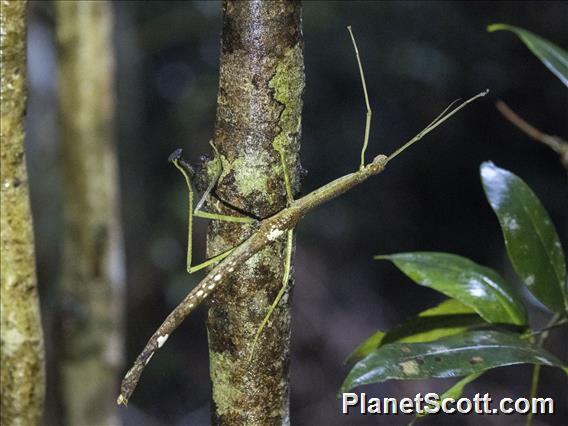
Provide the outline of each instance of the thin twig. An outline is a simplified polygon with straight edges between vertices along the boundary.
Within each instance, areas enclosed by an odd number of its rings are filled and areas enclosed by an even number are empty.
[[[516,113],[503,101],[499,100],[496,104],[496,108],[500,111],[503,116],[515,126],[531,138],[546,145],[557,153],[561,157],[560,160],[568,173],[568,142],[557,136],[546,134],[525,120]]]
[[[562,326],[566,324],[568,324],[568,317],[557,322],[553,322],[552,324],[548,325],[543,328],[539,330],[533,331],[523,336],[524,339],[531,338],[535,336],[547,333],[551,330]]]
[[[549,330],[553,328],[554,326],[563,324],[566,320],[560,320],[560,314],[555,314],[544,328],[538,332],[532,335],[541,333],[537,342],[537,346],[542,347],[547,339],[549,334]],[[533,368],[533,372],[532,376],[530,392],[530,399],[533,400],[537,397],[540,374],[541,364],[535,364]],[[532,412],[528,414],[526,422],[526,426],[531,426],[534,414]]]

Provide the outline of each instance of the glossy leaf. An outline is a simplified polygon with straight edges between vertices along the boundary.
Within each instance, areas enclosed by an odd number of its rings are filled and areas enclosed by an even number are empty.
[[[459,399],[463,393],[465,386],[475,380],[485,372],[479,372],[477,373],[471,374],[463,378],[456,383],[442,394],[439,398],[440,401],[448,398],[452,398],[455,400]],[[429,413],[423,413],[421,414],[417,414],[417,417],[424,417]]]
[[[503,30],[510,31],[516,34],[524,43],[543,63],[553,73],[568,87],[568,53],[563,49],[551,42],[531,32],[521,28],[504,24],[494,24],[487,27],[488,32]]]
[[[446,398],[450,398],[459,399],[463,393],[464,387],[479,377],[485,372],[480,372],[471,374],[463,378],[456,383],[441,395],[440,398],[442,400]]]
[[[512,287],[495,271],[477,264],[469,259],[449,253],[429,252],[412,252],[374,257],[378,259],[384,259],[392,261],[399,269],[418,284],[432,288],[448,296],[456,299],[475,310],[482,318],[491,323],[508,323],[518,325],[526,325],[527,317],[526,310],[516,290]]]
[[[424,311],[417,316],[406,321],[388,332],[378,331],[360,344],[347,358],[346,363],[358,361],[382,345],[396,341],[409,342],[427,342],[451,335],[460,333],[473,328],[488,324],[478,316],[473,309],[454,299],[448,299],[437,306]]]
[[[385,331],[378,330],[366,339],[354,349],[344,362],[346,364],[354,362],[359,360],[363,358],[376,349],[381,346],[382,341],[386,335]]]
[[[341,387],[340,392],[345,392],[361,385],[381,382],[391,379],[400,379],[404,380],[454,377],[475,374],[496,367],[522,363],[540,364],[562,368],[566,372],[568,368],[562,365],[561,361],[542,348],[534,345],[522,339],[516,334],[492,330],[474,331],[448,337],[434,342],[418,343],[407,343],[397,342],[385,345],[374,351],[354,365]]]
[[[564,253],[556,230],[550,219],[548,214],[534,193],[522,179],[507,170],[500,168],[490,162],[486,162],[481,165],[480,171],[482,182],[488,201],[498,217],[504,237],[508,255],[515,270],[525,283],[534,296],[553,311],[560,313],[566,309],[566,267]]]

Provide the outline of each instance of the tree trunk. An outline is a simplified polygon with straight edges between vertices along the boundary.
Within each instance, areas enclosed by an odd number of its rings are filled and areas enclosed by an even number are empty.
[[[0,57],[2,65],[1,78],[1,120],[0,129],[1,151],[1,238],[0,255],[2,266],[0,287],[1,291],[1,384],[0,425],[39,425],[43,407],[45,379],[43,338],[37,290],[32,222],[29,199],[27,174],[24,153],[24,123],[26,96],[26,1],[2,2],[0,24],[1,38]]]
[[[114,399],[118,376],[123,364],[123,318],[125,270],[119,211],[117,160],[113,142],[114,88],[114,51],[111,38],[113,19],[111,4],[106,1],[59,1],[55,3],[59,66],[58,78],[64,185],[64,205],[65,223],[62,280],[62,319],[64,350],[62,365],[62,382],[67,423],[73,425],[98,425],[119,423]]]
[[[214,143],[221,156],[223,171],[216,190],[217,200],[209,207],[228,215],[235,214],[229,205],[258,218],[265,218],[286,207],[286,189],[279,155],[273,144],[283,147],[291,184],[296,193],[299,189],[299,147],[303,90],[304,86],[303,39],[301,28],[301,3],[294,1],[276,1],[266,2],[255,0],[250,2],[228,1],[223,2],[223,22],[220,64],[220,75]],[[227,425],[289,424],[289,367],[292,277],[286,293],[274,312],[253,353],[253,341],[258,328],[282,285],[286,242],[285,234],[237,269],[226,285],[212,296],[208,320],[213,423]],[[251,234],[256,226],[214,221],[209,227],[207,251],[209,256],[221,253],[237,245]]]

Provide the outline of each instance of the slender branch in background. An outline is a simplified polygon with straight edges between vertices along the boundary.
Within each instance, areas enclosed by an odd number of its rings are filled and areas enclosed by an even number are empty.
[[[568,324],[568,319],[566,318],[556,322],[552,323],[548,325],[541,329],[530,332],[523,336],[523,338],[531,338],[534,336],[540,335],[546,333],[547,333],[551,330],[562,326]]]
[[[0,293],[1,362],[0,375],[0,425],[36,425],[40,423],[45,393],[44,348],[38,296],[34,250],[34,239],[30,206],[28,182],[24,151],[24,122],[27,96],[26,77],[26,19],[27,1],[3,1],[0,13],[1,110],[0,131],[0,196],[1,200],[0,219],[0,254],[1,264]]]
[[[339,196],[373,176],[382,172],[388,163],[405,149],[409,147],[436,128],[440,124],[472,101],[486,95],[489,91],[484,91],[465,101],[449,112],[448,109],[417,135],[388,157],[381,155],[376,156],[373,161],[357,171],[341,177],[292,202],[289,207],[260,222],[257,230],[228,256],[210,271],[205,277],[179,304],[168,316],[149,340],[132,367],[124,377],[121,387],[121,393],[117,399],[117,403],[126,405],[139,380],[144,368],[157,350],[162,347],[172,333],[191,312],[217,288],[223,286],[239,267],[247,260],[269,244],[277,240],[288,231],[293,229],[304,216],[317,207]]]
[[[113,396],[124,361],[123,323],[125,268],[119,206],[117,157],[113,139],[113,122],[115,98],[114,48],[112,43],[113,5],[107,1],[58,1],[53,3],[55,8],[58,61],[58,79],[60,138],[62,156],[64,209],[64,246],[61,282],[62,296],[61,310],[63,341],[63,358],[57,363],[61,370],[63,396],[66,421],[71,425],[120,424]]]
[[[519,129],[533,139],[546,145],[553,150],[560,156],[560,161],[568,173],[568,141],[565,140],[557,136],[547,134],[541,131],[526,121],[512,110],[505,102],[499,100],[496,104],[496,108],[500,111],[503,116]]]

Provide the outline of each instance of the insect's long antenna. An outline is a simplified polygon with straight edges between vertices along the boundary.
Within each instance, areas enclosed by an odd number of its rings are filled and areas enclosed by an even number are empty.
[[[388,161],[393,159],[409,147],[417,142],[456,113],[468,104],[481,97],[485,96],[489,93],[489,89],[487,89],[483,92],[481,92],[458,105],[458,106],[451,110],[450,109],[457,101],[452,102],[449,106],[418,134],[388,156]]]
[[[346,26],[350,34],[356,57],[360,74],[361,80],[364,96],[367,112],[366,113],[366,118],[365,131],[363,145],[361,152],[361,156],[359,170],[363,169],[365,165],[365,154],[367,147],[370,133],[370,129],[372,114],[372,109],[371,111],[368,95],[364,73],[358,49],[351,27],[352,26]]]

